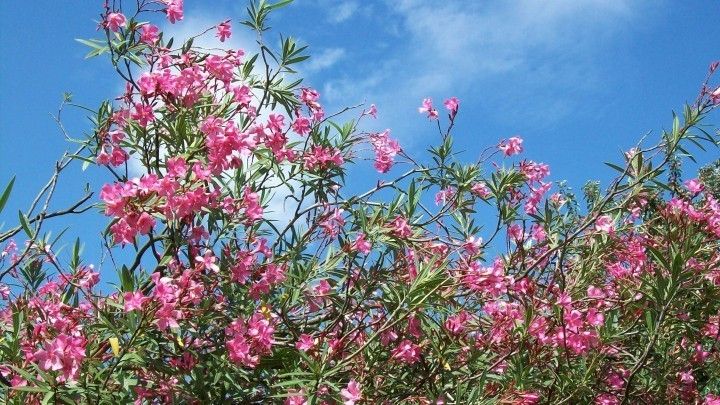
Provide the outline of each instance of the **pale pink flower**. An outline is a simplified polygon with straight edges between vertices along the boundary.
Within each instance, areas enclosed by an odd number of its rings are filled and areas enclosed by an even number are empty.
[[[122,27],[126,27],[126,17],[121,13],[109,13],[106,18],[105,25],[110,31],[117,32]]]
[[[437,110],[433,108],[432,102],[432,98],[425,98],[422,103],[422,106],[418,108],[418,112],[421,113],[427,113],[428,115],[427,117],[432,120],[438,118],[438,114]]]
[[[484,182],[479,182],[472,185],[471,191],[473,194],[483,199],[485,199],[489,197],[491,193],[490,189],[487,186]]]
[[[704,190],[704,186],[699,180],[695,178],[696,179],[690,179],[685,181],[684,184],[688,190],[689,191],[693,194],[697,194],[703,191]]]
[[[127,292],[123,294],[124,302],[124,312],[130,312],[136,310],[141,310],[144,304],[148,297],[145,297],[141,291],[137,291],[133,292]]]
[[[407,219],[401,216],[397,216],[390,224],[391,228],[393,234],[399,238],[409,238],[412,234],[412,230],[408,223]]]
[[[522,144],[524,140],[519,137],[512,137],[507,140],[500,143],[498,147],[506,156],[512,156],[521,153],[523,150]]]
[[[459,105],[459,101],[456,97],[452,97],[444,101],[444,104],[445,108],[449,111],[450,119],[454,119],[458,111]]]
[[[351,379],[348,383],[347,387],[341,390],[341,397],[342,395],[344,405],[353,405],[362,398],[361,395],[361,387],[359,383],[355,380]]]
[[[363,116],[365,115],[369,115],[376,119],[377,117],[377,108],[375,104],[371,104],[368,110],[363,111]]]
[[[598,217],[595,223],[595,230],[606,233],[612,233],[615,231],[615,227],[613,219],[607,215],[602,216]]]

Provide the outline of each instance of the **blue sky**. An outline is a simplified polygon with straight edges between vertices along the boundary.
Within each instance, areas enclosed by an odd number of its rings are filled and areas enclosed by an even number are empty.
[[[309,46],[313,57],[302,70],[311,85],[319,89],[329,111],[364,101],[377,104],[381,116],[369,129],[390,128],[406,149],[417,154],[437,139],[437,134],[416,111],[423,97],[431,96],[439,106],[445,97],[457,96],[462,104],[454,136],[469,160],[500,139],[519,134],[525,139],[525,157],[550,164],[553,180],[566,179],[577,191],[587,179],[608,180],[614,173],[601,162],[620,160],[620,150],[628,150],[642,134],[671,126],[671,112],[694,98],[710,62],[719,58],[716,38],[720,38],[720,11],[713,1],[559,0],[555,1],[420,1],[298,0],[272,17],[273,34],[292,35]],[[27,207],[33,195],[51,175],[53,161],[69,147],[51,118],[65,91],[73,93],[75,102],[93,108],[104,99],[113,97],[122,89],[107,63],[102,59],[84,60],[87,49],[73,38],[93,38],[101,2],[42,1],[0,1],[0,142],[0,187],[16,174],[16,191],[0,218],[0,223],[15,225],[17,209]],[[244,1],[212,1],[186,0],[186,20],[171,31],[180,36],[199,32],[227,18],[233,18],[234,33],[230,46],[245,47],[253,38],[237,22],[244,17]],[[107,177],[101,172],[74,168],[67,173],[54,207],[60,207],[82,193],[82,180],[96,191]],[[100,215],[87,215],[58,223],[77,227],[69,235],[81,234],[97,246],[87,246],[91,263],[100,260],[96,235],[107,222]],[[78,136],[91,127],[80,111],[68,110],[64,119],[69,131]],[[715,150],[702,160],[718,156]]]

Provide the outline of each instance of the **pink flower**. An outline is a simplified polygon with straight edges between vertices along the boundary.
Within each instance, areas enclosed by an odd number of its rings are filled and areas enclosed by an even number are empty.
[[[180,156],[176,157],[170,158],[166,161],[167,175],[172,177],[179,178],[184,177],[187,172],[187,166],[186,162],[184,158]]]
[[[153,109],[151,105],[138,103],[134,105],[134,110],[131,114],[131,118],[137,122],[142,127],[146,127],[148,123],[155,120]]]
[[[433,107],[431,98],[425,98],[423,101],[422,106],[418,108],[419,113],[426,113],[428,114],[428,118],[432,120],[438,118],[438,112]]]
[[[720,405],[720,395],[708,394],[705,398],[703,404],[706,405]]]
[[[439,191],[435,196],[435,201],[436,205],[443,205],[448,203],[448,201],[452,199],[455,195],[455,189],[451,187],[447,187]]]
[[[158,27],[148,23],[141,26],[141,34],[140,41],[146,44],[151,45],[155,44],[159,39],[159,29]]]
[[[263,209],[260,203],[260,198],[258,194],[253,192],[249,187],[245,189],[243,196],[242,204],[245,209],[245,215],[247,218],[248,222],[254,222],[258,220],[262,219],[263,213]]]
[[[369,115],[376,119],[377,119],[377,108],[375,104],[371,104],[368,110],[363,111],[362,115]]]
[[[34,352],[33,356],[42,370],[63,371],[57,380],[62,381],[74,381],[78,379],[80,365],[86,356],[85,351],[86,342],[85,338],[79,337],[75,337],[64,334],[60,334],[40,349]]]
[[[315,345],[315,341],[312,337],[311,335],[305,334],[301,334],[299,337],[298,341],[296,342],[295,347],[299,350],[306,352],[312,349]]]
[[[288,393],[289,394],[284,401],[284,405],[307,405],[307,400],[304,393],[304,390],[297,391],[289,390]]]
[[[302,116],[298,116],[291,126],[294,132],[302,136],[309,134],[311,127],[311,122],[309,118]]]
[[[522,139],[518,137],[510,137],[507,141],[503,141],[498,147],[506,156],[511,156],[516,155],[522,152],[523,148],[521,144],[524,143]]]
[[[303,158],[305,164],[305,168],[310,171],[321,170],[326,170],[333,166],[341,166],[344,162],[343,155],[339,149],[332,147],[327,147],[318,145],[314,145],[305,155]]]
[[[352,243],[352,250],[357,251],[363,254],[367,254],[370,253],[371,245],[365,238],[367,236],[363,233],[359,233],[356,240]]]
[[[409,238],[412,234],[412,230],[409,225],[407,220],[401,216],[397,216],[390,224],[392,232],[396,237],[401,238]]]
[[[140,92],[143,96],[149,96],[155,93],[157,86],[157,81],[154,75],[150,73],[143,73],[138,80],[138,85]]]
[[[491,193],[490,189],[487,186],[484,182],[478,182],[473,185],[471,189],[471,192],[475,195],[483,199],[485,199],[489,197]]]
[[[590,325],[598,327],[604,325],[604,321],[605,319],[603,313],[599,312],[594,308],[590,308],[587,313],[586,315],[586,319],[588,323]]]
[[[124,312],[130,312],[134,310],[141,310],[144,304],[148,297],[145,297],[141,291],[137,291],[133,292],[127,292],[123,294],[124,302]]]
[[[421,352],[420,346],[405,338],[392,352],[392,358],[408,364],[414,364],[415,362],[419,361]]]
[[[155,323],[159,330],[165,330],[169,328],[178,328],[179,326],[177,321],[183,317],[181,312],[175,309],[175,305],[172,303],[168,303],[166,302],[156,311],[155,316]]]
[[[587,294],[589,298],[597,299],[601,299],[606,297],[602,289],[594,286],[590,285],[587,290]]]
[[[362,398],[361,395],[361,387],[359,383],[355,380],[351,379],[348,383],[347,387],[341,390],[341,395],[344,401],[344,405],[353,405]]]
[[[217,25],[217,31],[216,36],[221,40],[219,41],[223,42],[232,35],[231,30],[231,24],[230,20],[227,20]]]
[[[518,396],[520,400],[515,404],[522,405],[533,405],[539,403],[539,401],[540,397],[538,393],[531,391],[527,391],[523,392],[520,392]]]
[[[719,87],[713,91],[710,95],[710,97],[713,103],[716,104],[720,104],[720,87]]]
[[[393,165],[395,156],[402,150],[397,141],[389,137],[390,129],[380,133],[371,134],[369,138],[375,153],[375,163],[374,165],[378,172],[383,173],[388,172]]]
[[[614,221],[611,217],[607,215],[602,216],[598,217],[595,223],[595,230],[606,233],[613,233],[615,229]]]
[[[457,113],[459,106],[459,101],[456,97],[452,97],[444,101],[444,104],[445,108],[449,111],[450,119],[454,119]]]
[[[458,314],[448,317],[444,325],[447,330],[454,336],[458,336],[463,333],[470,318],[469,314],[465,311],[458,312]]]
[[[697,194],[703,191],[704,189],[704,185],[697,179],[689,179],[684,182],[684,184],[688,190],[689,191],[693,194]]]
[[[126,27],[126,17],[121,13],[109,13],[106,18],[105,25],[110,31],[117,32],[122,27]]]
[[[166,14],[169,21],[174,24],[174,23],[183,19],[183,0],[163,0],[167,6],[166,9]]]
[[[221,270],[216,263],[217,259],[214,254],[211,250],[206,250],[203,256],[196,256],[195,259],[196,266],[200,267],[202,269],[208,270],[217,273]]]

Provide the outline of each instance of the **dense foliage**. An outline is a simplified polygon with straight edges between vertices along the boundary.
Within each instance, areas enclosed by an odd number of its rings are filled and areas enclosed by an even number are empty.
[[[99,26],[104,39],[83,41],[95,56],[107,57],[126,86],[123,94],[93,110],[94,132],[84,139],[73,139],[80,149],[60,159],[52,178],[14,228],[0,230],[0,393],[10,403],[406,403],[553,403],[695,403],[720,404],[720,201],[715,182],[710,193],[703,183],[719,178],[710,165],[700,178],[682,181],[678,163],[696,147],[716,147],[720,137],[706,122],[720,98],[711,81],[715,63],[695,103],[685,107],[655,144],[639,143],[613,165],[618,177],[605,189],[588,182],[581,200],[563,183],[552,185],[549,166],[523,158],[523,139],[514,135],[485,150],[477,162],[462,162],[453,146],[453,124],[462,117],[459,100],[451,96],[438,109],[426,98],[418,109],[439,133],[439,143],[422,156],[412,158],[388,132],[366,132],[378,112],[374,105],[353,107],[328,116],[317,91],[304,86],[295,69],[308,55],[292,38],[282,37],[277,49],[269,41],[268,15],[289,1],[251,3],[245,25],[257,33],[257,51],[208,49],[166,38],[152,20],[164,13],[170,23],[182,23],[183,0],[139,0],[132,10],[108,3]],[[80,240],[61,253],[45,229],[52,218],[97,209],[109,218],[104,243],[118,276],[102,275],[82,259]],[[108,181],[96,198],[88,193],[71,207],[52,212],[49,207],[60,173],[74,160],[106,169]],[[379,172],[377,186],[365,192],[349,185],[351,165],[372,165]],[[234,33],[230,19],[199,35],[217,36],[218,46]],[[0,211],[12,194],[12,181],[0,195]]]

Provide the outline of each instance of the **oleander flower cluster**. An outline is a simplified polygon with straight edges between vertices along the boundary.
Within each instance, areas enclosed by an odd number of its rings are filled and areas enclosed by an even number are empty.
[[[580,198],[564,183],[552,179],[550,165],[531,159],[533,143],[516,134],[498,134],[477,160],[468,160],[454,147],[453,138],[479,135],[456,131],[456,122],[463,119],[462,100],[448,95],[437,108],[427,96],[410,118],[428,122],[427,153],[410,153],[389,130],[374,128],[381,111],[374,105],[326,112],[321,92],[300,80],[296,66],[309,56],[290,36],[270,43],[267,20],[288,1],[250,3],[246,21],[224,20],[198,35],[217,43],[210,49],[167,37],[160,26],[183,23],[183,0],[145,0],[105,5],[99,27],[103,39],[84,41],[93,55],[106,57],[125,90],[94,110],[92,134],[79,142],[78,159],[107,178],[92,208],[108,222],[101,242],[111,261],[86,263],[79,242],[66,251],[40,232],[38,221],[20,213],[21,225],[10,234],[0,233],[0,394],[8,403],[147,403],[424,404],[657,403],[720,404],[720,200],[692,175],[681,183],[668,181],[666,170],[693,145],[717,146],[720,138],[710,123],[720,92],[713,84],[714,63],[696,103],[687,106],[653,145],[639,143],[620,158],[615,179],[603,190],[588,187]],[[257,33],[258,49],[232,49],[225,47],[237,27],[248,27]],[[353,180],[373,173],[372,182]]]

